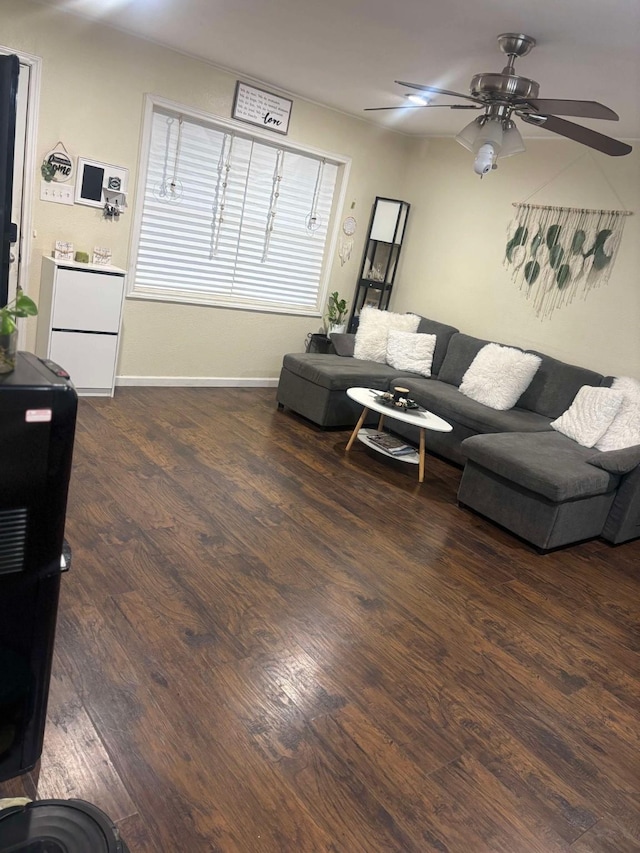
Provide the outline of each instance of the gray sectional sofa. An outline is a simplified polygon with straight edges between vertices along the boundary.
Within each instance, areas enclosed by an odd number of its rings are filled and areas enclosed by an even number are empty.
[[[617,544],[640,536],[640,446],[607,452],[586,448],[551,428],[550,423],[568,409],[581,386],[610,385],[611,377],[537,353],[542,361],[530,385],[510,411],[499,411],[472,400],[457,389],[474,357],[489,341],[469,336],[450,326],[422,317],[417,331],[437,335],[431,378],[404,372],[376,362],[354,359],[353,336],[335,336],[335,353],[299,353],[285,354],[277,392],[278,408],[289,408],[322,427],[353,427],[362,409],[346,396],[347,387],[363,386],[384,390],[399,384],[407,388],[417,403],[448,421],[454,429],[449,433],[425,432],[426,449],[464,467],[458,493],[458,502],[478,512],[544,551],[597,536]],[[417,430],[394,420],[393,430],[417,442]]]

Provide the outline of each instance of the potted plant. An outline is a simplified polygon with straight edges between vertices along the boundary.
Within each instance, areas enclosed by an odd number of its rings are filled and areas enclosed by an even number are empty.
[[[346,331],[348,313],[346,300],[340,298],[339,293],[336,291],[331,293],[328,299],[326,321],[327,334],[338,333],[342,333]]]
[[[16,361],[17,335],[16,318],[35,316],[39,312],[35,303],[18,288],[15,299],[0,309],[0,374],[8,373],[14,370]]]

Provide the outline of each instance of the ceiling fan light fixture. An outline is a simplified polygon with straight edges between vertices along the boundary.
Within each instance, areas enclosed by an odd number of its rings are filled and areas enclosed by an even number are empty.
[[[515,124],[512,120],[508,120],[503,123],[503,131],[502,146],[499,155],[500,159],[522,153],[526,150],[520,133]]]
[[[479,121],[482,117],[475,118],[468,124],[455,136],[455,140],[469,151],[474,151],[475,143],[480,130]]]
[[[496,168],[496,160],[523,152],[525,148],[522,138],[514,122],[510,119],[492,115],[482,115],[475,119],[462,129],[455,139],[468,150],[475,154],[474,171],[481,176],[485,174],[492,168]]]
[[[468,124],[454,139],[464,147],[476,154],[484,144],[490,143],[497,154],[500,150],[503,143],[503,124],[502,119],[492,116],[483,115],[478,117]]]

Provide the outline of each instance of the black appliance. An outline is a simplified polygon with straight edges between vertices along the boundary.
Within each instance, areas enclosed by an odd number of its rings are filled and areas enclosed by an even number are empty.
[[[64,541],[64,528],[77,410],[77,393],[65,373],[54,365],[28,353],[18,353],[16,367],[12,373],[0,375],[0,781],[22,774],[35,766],[42,749],[61,573],[69,556]]]

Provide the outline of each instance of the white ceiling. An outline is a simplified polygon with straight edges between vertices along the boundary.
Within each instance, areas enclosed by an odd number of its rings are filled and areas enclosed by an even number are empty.
[[[620,114],[620,122],[574,120],[615,138],[640,139],[640,0],[398,0],[214,0],[38,0],[45,4],[93,18],[237,72],[239,79],[253,79],[374,122],[416,135],[451,135],[462,128],[477,113],[437,109],[363,113],[363,107],[399,105],[406,90],[394,84],[396,79],[434,85],[466,93],[474,73],[501,70],[507,60],[498,48],[496,37],[501,32],[524,32],[539,42],[530,54],[517,62],[516,72],[540,82],[540,98],[569,98],[600,101]],[[523,136],[550,134],[519,123]]]

